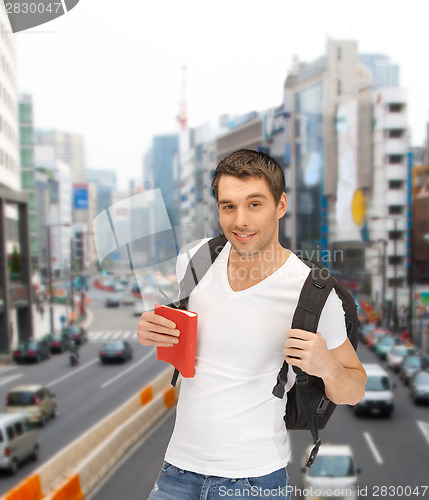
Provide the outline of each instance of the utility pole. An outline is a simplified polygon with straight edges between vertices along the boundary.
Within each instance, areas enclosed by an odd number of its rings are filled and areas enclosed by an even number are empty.
[[[70,255],[71,269],[70,273],[71,287],[71,316],[74,317],[74,277],[73,273],[74,261],[74,247],[73,238],[70,238]]]
[[[58,224],[50,224],[46,226],[47,230],[48,238],[47,252],[48,258],[48,268],[49,278],[48,276],[49,284],[49,303],[50,325],[50,331],[54,333],[54,316],[53,305],[54,301],[53,292],[52,267],[51,256],[51,227],[69,227],[72,225],[68,223],[60,223]]]
[[[53,293],[52,286],[53,288],[52,279],[52,273],[51,250],[51,230],[50,232],[51,226],[49,225],[47,226],[48,234],[48,243],[47,247],[48,261],[48,273],[49,295],[49,303],[50,325],[50,332],[54,332],[54,327],[53,306]]]

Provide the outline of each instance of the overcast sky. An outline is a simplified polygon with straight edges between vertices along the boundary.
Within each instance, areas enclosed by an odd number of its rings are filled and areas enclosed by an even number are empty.
[[[267,108],[281,104],[283,83],[294,53],[303,61],[310,62],[324,54],[326,39],[356,39],[359,43],[359,52],[384,53],[401,66],[401,86],[408,88],[409,114],[413,145],[422,145],[429,108],[429,68],[427,62],[427,27],[426,2],[411,0],[399,7],[387,0],[308,0],[301,2],[286,0],[219,0],[212,2],[201,0],[80,0],[79,4],[67,14],[47,24],[16,34],[19,92],[33,94],[36,127],[55,128],[85,135],[87,167],[117,169],[120,187],[125,188],[128,178],[140,178],[142,158],[155,134],[178,132],[176,118],[182,94],[182,65],[187,67],[187,105],[190,126],[194,126],[222,113],[238,113]]]

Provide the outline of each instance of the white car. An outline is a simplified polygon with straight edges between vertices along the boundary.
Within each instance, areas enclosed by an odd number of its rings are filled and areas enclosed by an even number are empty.
[[[365,393],[364,398],[352,407],[355,415],[362,414],[377,415],[381,415],[386,417],[390,417],[394,408],[394,401],[393,390],[395,386],[391,381],[388,373],[379,365],[375,363],[373,364],[362,364],[367,374],[367,381],[365,387]]]
[[[355,467],[353,454],[350,445],[322,444],[313,465],[309,468],[305,466],[313,446],[309,446],[302,458],[302,464],[303,498],[306,500],[338,499],[353,500],[357,498],[357,476],[360,470]]]
[[[415,354],[416,352],[415,348],[411,347],[408,347],[404,345],[399,345],[392,348],[387,354],[386,360],[388,365],[393,371],[398,372],[400,364],[406,356]]]

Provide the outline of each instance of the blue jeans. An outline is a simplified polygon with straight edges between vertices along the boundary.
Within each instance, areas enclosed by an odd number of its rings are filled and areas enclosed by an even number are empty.
[[[241,497],[256,499],[285,499],[290,500],[290,491],[288,474],[285,468],[280,469],[264,476],[234,479],[205,475],[179,469],[165,461],[148,500],[216,500]]]

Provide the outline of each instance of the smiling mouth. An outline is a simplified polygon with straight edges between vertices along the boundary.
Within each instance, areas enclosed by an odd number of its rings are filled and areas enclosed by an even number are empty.
[[[256,233],[249,234],[245,233],[241,233],[233,232],[233,233],[235,237],[238,241],[249,241],[255,234]]]

